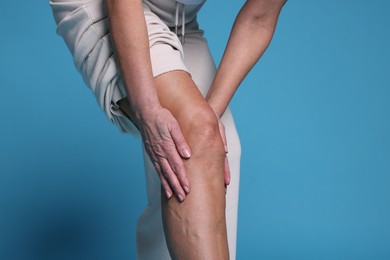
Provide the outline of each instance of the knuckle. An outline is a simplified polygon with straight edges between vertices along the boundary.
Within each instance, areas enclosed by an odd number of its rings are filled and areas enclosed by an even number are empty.
[[[162,176],[167,179],[169,179],[170,176],[168,172],[163,170],[162,172]]]
[[[160,165],[158,163],[154,163],[154,166],[158,174],[161,174],[162,173]]]
[[[177,179],[178,178],[173,178],[170,183],[172,187],[175,191],[175,192],[179,193],[181,190],[180,184],[179,183]]]
[[[177,175],[180,175],[182,171],[183,167],[182,163],[179,161],[177,161],[172,164],[172,168],[173,172]]]
[[[180,167],[177,172],[177,176],[182,179],[186,178],[186,174],[185,169],[184,167]]]
[[[170,191],[170,187],[168,183],[164,182],[163,184],[162,182],[163,189],[166,191]]]
[[[180,127],[177,121],[176,120],[172,120],[172,123],[171,121],[170,127],[171,131],[175,131],[175,132],[180,130]]]

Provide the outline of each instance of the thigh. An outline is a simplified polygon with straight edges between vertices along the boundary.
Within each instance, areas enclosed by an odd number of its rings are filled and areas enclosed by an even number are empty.
[[[213,112],[190,76],[187,72],[180,70],[177,70],[165,73],[155,78],[155,81],[159,100],[164,107],[170,110],[170,111],[178,121],[183,123],[192,119],[191,116],[196,116],[198,111],[205,110],[211,113]],[[184,124],[180,127],[187,127]]]

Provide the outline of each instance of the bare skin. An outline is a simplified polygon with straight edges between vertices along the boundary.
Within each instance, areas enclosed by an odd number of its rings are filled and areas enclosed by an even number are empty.
[[[190,190],[190,186],[182,159],[191,157],[191,151],[182,134],[177,121],[170,112],[162,106],[158,98],[151,67],[147,29],[141,0],[106,0],[109,17],[111,32],[118,64],[121,71],[123,81],[126,87],[128,105],[122,102],[122,106],[128,106],[130,114],[128,114],[132,120],[139,128],[145,148],[159,175],[167,197],[170,198],[174,195],[182,201]]]
[[[141,0],[106,0],[109,14],[110,26],[118,63],[126,87],[128,104],[126,104],[132,112],[131,119],[138,125],[143,138],[146,149],[157,170],[163,178],[161,180],[167,197],[171,198],[174,194],[183,201],[190,190],[190,185],[182,159],[191,157],[191,151],[183,136],[176,120],[169,110],[163,107],[158,99],[151,68],[148,38]],[[210,106],[219,117],[223,114],[234,93],[244,78],[265,51],[270,42],[273,35],[278,17],[285,0],[247,0],[236,19],[227,46],[211,88],[206,98]],[[229,171],[225,167],[225,183],[229,183]],[[221,125],[221,136],[224,137],[223,129]],[[163,172],[168,172],[168,177],[164,177]]]
[[[191,191],[187,196],[185,201],[181,203],[176,199],[168,199],[162,195],[162,208],[165,231],[170,252],[173,259],[228,259],[228,248],[226,230],[225,207],[225,187],[224,174],[225,148],[219,130],[218,120],[214,112],[202,96],[188,74],[182,71],[174,71],[158,76],[155,80],[156,87],[159,99],[162,105],[169,110],[179,123],[180,128],[192,151],[191,158],[184,160],[184,164],[191,187]]]
[[[225,214],[225,196],[224,169],[225,149],[219,131],[218,120],[214,112],[204,99],[187,73],[183,72],[170,72],[156,78],[156,85],[160,102],[169,109],[178,121],[184,136],[192,151],[192,156],[184,162],[188,178],[191,184],[191,190],[183,204],[176,200],[168,200],[162,197],[162,209],[166,235],[172,259],[228,259],[228,251]]]
[[[286,0],[247,0],[237,16],[230,35],[229,40],[215,77],[206,98],[213,109],[219,116],[222,116],[235,92],[245,77],[263,54],[269,45],[274,33],[280,12]]]
[[[118,102],[121,108],[138,127],[141,133],[145,147],[161,179],[162,191],[166,196],[162,196],[163,220],[168,246],[173,259],[229,259],[228,252],[225,213],[225,184],[229,184],[229,177],[225,159],[224,133],[218,119],[224,112],[234,93],[246,75],[261,56],[269,44],[276,26],[277,18],[285,0],[248,0],[241,10],[234,24],[225,53],[206,99],[202,97],[188,74],[181,71],[166,73],[155,78],[152,76],[146,26],[143,13],[141,0],[107,0],[112,35],[118,62],[127,91],[127,97]],[[128,6],[132,7],[130,13]],[[176,199],[171,198],[176,194]]]

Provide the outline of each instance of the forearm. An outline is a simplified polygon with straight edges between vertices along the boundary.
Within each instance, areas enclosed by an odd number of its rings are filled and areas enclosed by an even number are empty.
[[[183,158],[188,159],[191,155],[191,150],[185,140],[181,132],[179,124],[170,111],[162,106],[157,91],[152,71],[148,34],[142,2],[141,0],[106,0],[107,4],[112,37],[115,49],[115,54],[121,73],[122,79],[126,87],[127,95],[127,99],[122,99],[117,102],[120,108],[137,126],[140,131],[145,149],[157,172],[168,198],[172,197],[175,193],[182,201],[185,197],[189,186],[186,171],[183,164]]]
[[[260,58],[268,46],[272,38],[280,11],[284,3],[284,0],[266,0],[258,1],[247,1],[239,13],[233,26],[226,48],[210,90],[206,98],[211,106],[217,114],[221,116],[224,112],[235,92],[242,81],[248,73]]]
[[[126,87],[127,99],[133,112],[137,119],[159,105],[157,94],[154,84],[150,59],[149,44],[145,19],[141,0],[107,0],[107,4],[110,24],[110,29],[115,49],[115,53],[118,64],[120,68],[122,78]]]

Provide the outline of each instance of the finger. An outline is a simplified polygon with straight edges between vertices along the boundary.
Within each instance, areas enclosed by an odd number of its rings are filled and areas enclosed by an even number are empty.
[[[175,144],[176,148],[180,155],[184,158],[190,158],[191,155],[191,151],[183,135],[177,122],[176,123],[171,129],[171,136]]]
[[[220,134],[224,144],[224,148],[226,153],[228,153],[227,139],[226,138],[225,127],[222,122],[219,122],[219,126]]]
[[[174,146],[165,146],[165,152],[167,156],[166,158],[170,167],[176,176],[180,183],[180,184],[187,194],[188,192],[189,194],[190,188],[189,181],[187,177],[186,169],[185,169],[183,160],[179,155],[176,150]]]
[[[190,188],[189,181],[187,177],[186,169],[185,169],[183,161],[179,156],[173,155],[170,157],[169,158],[169,164],[172,170],[176,176],[181,186],[187,194],[190,192]]]
[[[176,175],[171,168],[168,162],[164,159],[163,159],[160,164],[162,168],[163,176],[164,176],[175,193],[180,202],[184,201],[185,197],[185,193]]]
[[[160,174],[160,176],[161,184],[163,188],[166,195],[167,199],[170,199],[172,197],[173,193],[173,192],[168,182],[163,175],[164,174]]]
[[[228,157],[226,155],[225,160],[225,184],[228,185],[230,184],[231,177],[229,165],[228,161]]]
[[[167,198],[170,199],[172,197],[173,193],[173,192],[168,182],[165,178],[161,170],[161,167],[157,164],[159,163],[155,163],[154,165],[156,169],[158,175],[160,179],[162,187],[165,193]]]

